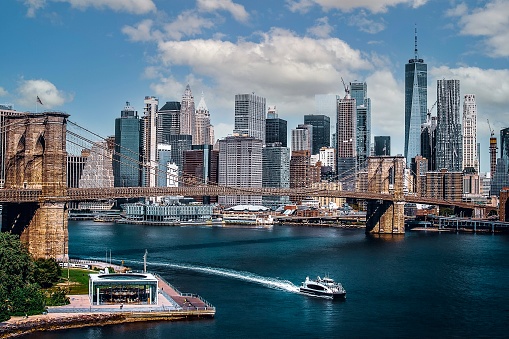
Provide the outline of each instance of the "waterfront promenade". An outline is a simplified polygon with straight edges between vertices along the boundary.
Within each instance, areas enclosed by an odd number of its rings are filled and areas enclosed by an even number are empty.
[[[88,295],[69,295],[70,305],[47,307],[47,314],[24,317],[14,317],[0,324],[0,338],[7,338],[32,332],[91,326],[96,326],[144,321],[160,321],[193,320],[214,317],[216,308],[196,294],[182,293],[161,277],[157,275],[159,291],[157,305],[133,304],[114,304],[92,305]],[[94,266],[99,265],[110,266],[110,264],[94,262]]]

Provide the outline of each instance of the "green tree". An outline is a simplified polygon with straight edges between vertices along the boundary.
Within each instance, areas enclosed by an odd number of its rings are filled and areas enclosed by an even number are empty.
[[[13,290],[11,295],[12,307],[10,314],[16,316],[40,314],[44,311],[45,303],[45,297],[40,288],[38,284],[26,284],[26,285],[18,287]]]
[[[70,303],[69,297],[66,296],[67,292],[66,290],[61,288],[57,288],[56,290],[52,291],[49,297],[46,302],[47,307],[48,306],[57,306],[66,305]]]
[[[35,261],[36,268],[36,272],[35,277],[37,283],[43,288],[47,288],[52,287],[54,283],[59,281],[61,273],[61,268],[58,264],[55,259],[51,258],[52,259],[46,259],[40,258]]]
[[[8,296],[15,288],[35,282],[34,274],[35,272],[35,265],[31,256],[27,250],[22,244],[18,236],[2,232],[0,235],[0,284],[7,294]]]

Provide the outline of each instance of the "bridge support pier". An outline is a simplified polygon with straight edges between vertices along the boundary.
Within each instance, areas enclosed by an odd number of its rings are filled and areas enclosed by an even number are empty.
[[[405,234],[404,213],[404,202],[395,202],[379,200],[368,200],[367,204],[366,223],[366,233],[379,234]]]

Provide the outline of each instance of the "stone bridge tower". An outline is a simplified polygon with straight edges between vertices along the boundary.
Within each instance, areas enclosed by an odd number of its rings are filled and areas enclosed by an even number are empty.
[[[382,200],[368,200],[367,204],[366,225],[366,233],[389,234],[402,234],[405,232],[404,221],[404,206],[403,195],[404,181],[405,159],[403,156],[380,156],[378,157],[368,157],[368,191],[374,194],[390,194],[394,196],[394,201]]]
[[[3,149],[3,155],[5,170],[5,189],[34,189],[41,190],[42,196],[38,203],[14,203],[4,204],[2,216],[2,231],[9,231],[20,235],[22,241],[35,258],[46,258],[65,259],[68,255],[68,231],[66,203],[63,199],[67,194],[67,179],[66,127],[68,114],[57,112],[48,112],[38,114],[28,113],[23,115],[6,117],[4,126],[5,134]]]

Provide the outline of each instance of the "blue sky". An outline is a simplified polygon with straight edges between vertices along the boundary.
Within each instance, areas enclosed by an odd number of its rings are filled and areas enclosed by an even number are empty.
[[[104,136],[114,134],[114,121],[128,100],[141,114],[145,95],[157,95],[162,105],[166,101],[180,100],[186,85],[190,84],[197,104],[203,91],[217,138],[233,133],[234,94],[254,92],[267,98],[267,105],[276,106],[280,117],[288,120],[289,130],[303,122],[303,114],[315,113],[314,94],[344,94],[341,77],[347,82],[358,80],[368,82],[368,94],[372,101],[372,135],[391,135],[393,154],[404,152],[404,64],[414,55],[414,26],[417,26],[419,55],[428,65],[428,107],[436,101],[436,79],[460,79],[461,95],[475,93],[478,107],[478,140],[481,144],[481,171],[487,171],[489,134],[487,118],[498,135],[500,129],[508,126],[509,94],[509,0],[460,1],[442,0],[256,0],[3,0],[0,6],[2,52],[0,58],[0,103],[13,105],[16,110],[35,111],[35,99],[38,94],[45,106],[38,108],[67,111],[71,120]]]

